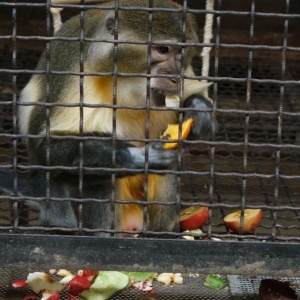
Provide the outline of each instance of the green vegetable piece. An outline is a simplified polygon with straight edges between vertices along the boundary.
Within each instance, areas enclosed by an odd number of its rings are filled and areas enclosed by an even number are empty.
[[[220,276],[212,274],[211,274],[209,275],[208,275],[204,283],[204,285],[214,289],[216,290],[220,290],[222,288],[226,285],[226,280],[222,279]]]
[[[114,271],[100,271],[97,276],[95,282],[91,286],[89,290],[86,290],[81,293],[81,296],[88,300],[106,300],[117,292],[122,290],[128,286],[129,282],[129,276],[126,275],[120,272]]]
[[[134,282],[147,280],[147,279],[156,277],[156,273],[150,272],[136,272],[124,271],[122,273],[133,278]]]

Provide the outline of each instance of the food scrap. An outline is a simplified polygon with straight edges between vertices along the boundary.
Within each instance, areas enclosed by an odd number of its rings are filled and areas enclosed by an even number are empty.
[[[183,279],[181,273],[163,273],[159,275],[158,274],[157,280],[158,282],[163,283],[166,285],[170,285],[172,282],[176,284],[181,284],[183,283]]]
[[[157,277],[157,273],[151,272],[121,272],[123,273],[130,277],[131,282],[131,286],[136,289],[146,292],[153,292],[154,290],[153,284],[152,286],[153,279]]]
[[[202,235],[203,233],[201,229],[198,229],[194,230],[186,230],[182,233],[186,233],[186,235],[182,236],[183,239],[190,240],[195,240],[196,236],[195,237],[196,233],[198,235]]]
[[[212,274],[209,274],[206,278],[204,285],[216,290],[220,290],[222,288],[226,285],[226,280],[222,279],[219,275]]]
[[[43,272],[34,272],[29,274],[27,277],[27,283],[28,287],[32,289],[36,294],[40,294],[41,292],[46,291],[49,293],[53,294],[57,292],[58,291],[62,291],[65,287],[64,285],[51,278],[50,276]]]
[[[183,284],[183,278],[181,273],[163,273],[159,275],[154,272],[107,271],[85,270],[79,270],[76,274],[63,269],[59,270],[54,269],[50,269],[48,273],[42,272],[33,272],[28,274],[27,279],[17,280],[12,282],[13,288],[22,288],[26,287],[31,289],[31,292],[22,299],[25,300],[59,300],[61,296],[66,295],[68,300],[76,300],[78,296],[88,300],[104,300],[108,299],[115,294],[121,292],[130,287],[154,296],[148,298],[144,295],[146,299],[159,299],[154,292],[153,280],[166,285],[177,284]]]
[[[180,99],[177,95],[171,94],[167,94],[165,99],[165,103],[166,107],[179,108],[180,106]]]
[[[161,139],[176,140],[178,140],[179,136],[179,124],[169,124],[167,128],[164,133],[160,136]],[[181,136],[182,140],[186,139],[187,138],[189,134],[194,121],[193,118],[190,118],[188,119],[182,123],[182,132]],[[174,142],[170,143],[165,143],[163,146],[164,149],[176,149],[178,148],[178,144],[177,142]]]
[[[94,282],[89,289],[83,291],[80,295],[88,300],[98,299],[96,300],[103,300],[107,299],[116,293],[123,290],[128,286],[130,282],[129,277],[121,272],[115,271],[99,271],[97,276]]]
[[[128,276],[120,272],[110,271],[79,270],[77,276],[66,270],[59,270],[51,269],[48,273],[63,277],[59,282],[43,272],[37,272],[29,273],[26,280],[19,280],[12,282],[12,286],[16,288],[29,287],[37,295],[30,294],[24,297],[24,299],[55,300],[60,300],[60,292],[64,291],[67,292],[68,300],[77,299],[76,296],[80,295],[81,296],[88,300],[94,300],[92,299],[103,300],[107,299],[114,294],[124,289],[128,286],[130,281]]]

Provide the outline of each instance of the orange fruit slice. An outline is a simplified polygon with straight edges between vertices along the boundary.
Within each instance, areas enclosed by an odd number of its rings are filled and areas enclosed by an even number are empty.
[[[159,137],[162,139],[175,140],[179,138],[179,124],[169,124],[167,128],[164,133]],[[182,132],[181,137],[184,141],[188,136],[189,134],[194,121],[193,118],[189,118],[191,119],[188,119],[182,123]],[[178,147],[178,143],[176,142],[172,142],[174,143],[165,143],[163,146],[164,149],[177,149]]]

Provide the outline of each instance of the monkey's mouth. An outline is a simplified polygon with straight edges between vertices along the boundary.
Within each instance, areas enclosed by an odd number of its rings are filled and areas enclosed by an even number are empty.
[[[166,105],[166,99],[167,95],[173,94],[171,95],[177,95],[178,93],[178,91],[161,90],[157,89],[152,89],[151,92],[151,98],[153,103],[151,103],[155,106],[161,107]]]

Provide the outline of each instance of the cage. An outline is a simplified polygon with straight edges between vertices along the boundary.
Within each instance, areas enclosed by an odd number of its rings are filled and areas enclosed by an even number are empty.
[[[111,297],[118,299],[259,299],[258,292],[262,278],[273,278],[289,282],[300,297],[299,267],[300,263],[300,103],[298,97],[300,90],[299,35],[300,3],[296,0],[254,0],[176,1],[183,7],[169,11],[182,14],[182,32],[186,27],[186,13],[194,13],[199,28],[197,32],[199,40],[196,44],[198,51],[192,62],[194,70],[193,80],[204,80],[211,83],[207,93],[212,100],[210,137],[193,140],[179,140],[178,168],[168,172],[176,176],[176,197],[168,204],[176,207],[175,230],[154,231],[147,228],[149,204],[145,196],[137,202],[142,205],[142,227],[135,232],[122,228],[90,229],[83,225],[82,214],[86,201],[98,201],[82,194],[82,184],[78,183],[78,198],[67,197],[60,199],[51,196],[50,166],[42,166],[29,160],[24,138],[38,138],[38,134],[19,133],[19,111],[22,106],[39,106],[29,101],[23,105],[18,98],[32,75],[40,72],[49,76],[54,73],[50,66],[51,41],[55,40],[53,33],[52,8],[60,9],[63,23],[76,15],[80,16],[82,29],[88,22],[84,16],[88,10],[109,11],[116,16],[124,10],[140,12],[136,6],[123,8],[119,0],[101,3],[84,1],[46,1],[37,0],[21,1],[14,0],[0,2],[0,173],[1,177],[0,208],[0,266],[1,272],[0,299],[21,299],[29,293],[27,288],[15,289],[10,284],[15,280],[25,278],[29,272],[61,268],[70,270],[87,269],[126,271],[178,272],[183,274],[184,284],[167,286],[154,282],[155,295],[131,289]],[[76,228],[49,225],[49,212],[44,223],[39,221],[39,203],[56,203],[60,200],[71,201],[76,205],[79,222]],[[181,208],[200,205],[208,208],[208,218],[201,231],[183,232],[178,229]],[[30,191],[20,189],[27,184],[27,176],[32,170],[45,169],[46,186],[44,196],[32,195]],[[262,220],[251,233],[243,234],[242,229],[246,222],[245,209],[261,209]],[[227,287],[217,291],[203,285],[208,274],[220,274],[227,282]],[[241,224],[236,233],[224,224],[224,217],[236,210],[242,210]],[[153,8],[153,1],[149,0],[145,9],[149,25],[156,11],[167,12],[167,8]],[[147,158],[141,172],[146,179],[143,187],[148,194],[148,177],[151,172],[165,173],[151,170]],[[75,74],[80,78],[80,99],[85,99],[81,84],[87,76],[96,75],[83,68]],[[146,78],[145,89],[149,89],[151,60],[148,56],[148,76],[136,72],[133,76]],[[34,70],[45,48],[46,62],[43,70]],[[113,212],[119,201],[113,188],[109,197]],[[200,55],[204,47],[210,51],[206,61],[209,70],[203,71],[204,60]],[[75,39],[84,50],[84,44],[90,42],[79,29],[80,35]],[[181,48],[183,60],[187,43],[182,35],[182,41],[174,45]],[[118,31],[114,31],[113,45],[116,52],[119,46]],[[112,89],[116,99],[117,69],[110,76],[115,79]],[[144,42],[146,46],[152,43],[151,25]],[[46,101],[45,121],[49,119],[51,105]],[[179,107],[180,124],[188,109]],[[116,182],[116,172],[112,169],[110,183]],[[78,67],[83,66],[84,58],[78,55]],[[115,111],[122,108],[115,101],[111,108]],[[93,236],[95,232],[107,232],[108,236]],[[159,142],[148,135],[143,141]],[[210,35],[207,16],[213,21]],[[67,299],[68,295],[63,291],[60,299]],[[116,30],[118,21],[117,16],[112,26]],[[149,113],[149,102],[143,110]],[[67,166],[63,165],[55,168],[60,171]],[[129,204],[138,200],[126,199]],[[128,40],[128,44],[140,42]],[[76,107],[84,107],[80,101]],[[117,68],[116,60],[111,63]]]

